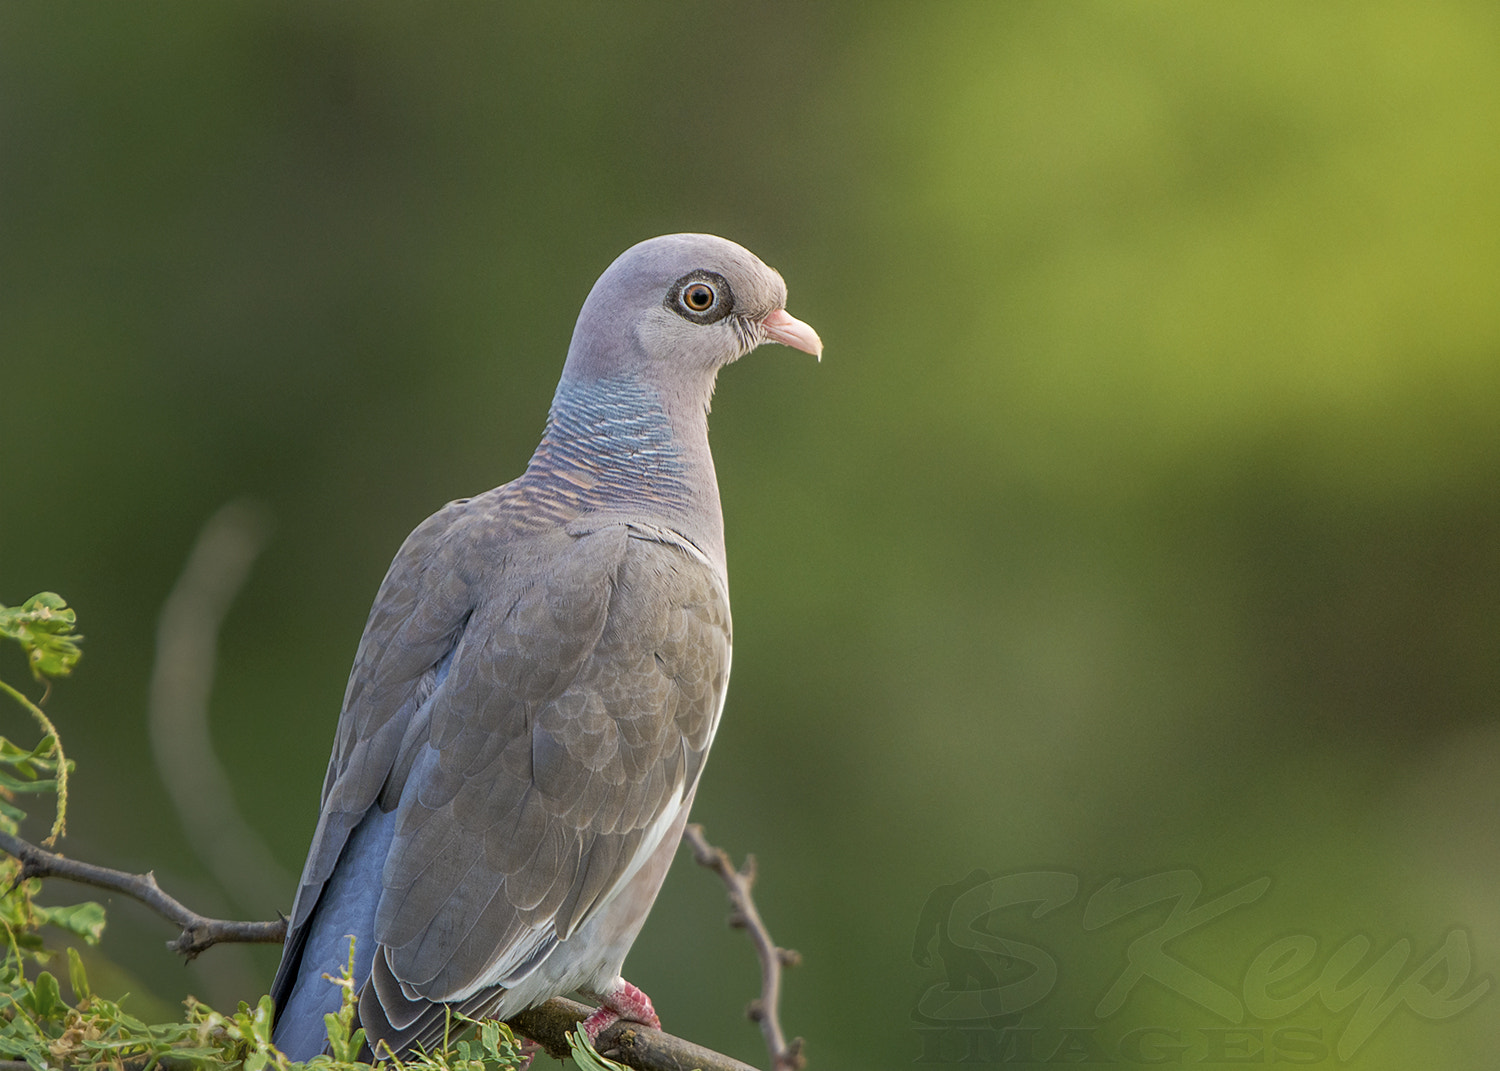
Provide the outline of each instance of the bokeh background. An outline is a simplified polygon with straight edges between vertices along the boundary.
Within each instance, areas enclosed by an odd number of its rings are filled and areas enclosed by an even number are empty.
[[[578,306],[598,273],[628,244],[660,232],[703,229],[737,239],[785,273],[793,311],[823,334],[824,362],[770,347],[722,374],[711,427],[725,505],[737,630],[731,699],[695,813],[715,842],[760,859],[759,903],[776,937],[806,957],[787,982],[782,1019],[825,1069],[957,1061],[957,1048],[929,1049],[913,1012],[944,975],[912,958],[924,903],[971,872],[1065,871],[1079,878],[1078,899],[1036,920],[1015,906],[980,924],[1053,957],[1057,983],[1015,1026],[1088,1029],[1109,1056],[1131,1029],[1178,1030],[1180,1063],[1214,1059],[1213,1043],[1271,1060],[1276,1030],[1303,1031],[1287,1060],[1328,1064],[1361,1007],[1390,1004],[1348,1063],[1361,1068],[1495,1067],[1500,924],[1500,11],[1493,4],[861,3],[819,4],[6,4],[0,17],[0,602],[53,588],[77,606],[88,654],[48,703],[77,764],[67,852],[102,864],[145,870],[201,911],[260,918],[290,907],[351,655],[382,570],[409,529],[440,504],[519,473],[538,436]],[[275,525],[224,625],[209,724],[243,817],[283,870],[280,898],[218,881],[189,841],[150,756],[145,715],[157,616],[202,526],[224,503],[249,496]],[[1109,881],[1187,869],[1212,897],[1269,876],[1262,897],[1173,941],[1168,951],[1232,993],[1272,941],[1306,934],[1317,952],[1275,992],[1309,998],[1268,1019],[1244,1018],[1253,1041],[1213,1042],[1232,1023],[1149,977],[1109,1016],[1097,1003],[1171,903],[1085,930],[1084,902]],[[742,1010],[757,985],[748,943],[725,928],[722,889],[682,857],[628,966],[674,1031],[755,1062],[765,1054]],[[116,899],[95,964],[139,1014],[169,1014],[187,992],[225,1005],[265,991],[276,951],[220,948],[186,968],[163,950],[167,924]],[[1314,986],[1336,951],[1361,934],[1370,953]],[[1025,964],[955,930],[998,975]],[[1450,939],[1470,960],[1422,967]],[[30,740],[29,722],[12,710],[4,734]],[[23,680],[20,656],[2,651],[0,674]]]

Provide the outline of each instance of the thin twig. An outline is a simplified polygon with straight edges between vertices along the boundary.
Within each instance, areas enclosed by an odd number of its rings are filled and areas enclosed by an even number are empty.
[[[127,895],[139,901],[182,929],[178,938],[167,945],[190,960],[213,945],[223,942],[246,943],[278,943],[285,938],[285,921],[255,922],[216,920],[198,914],[164,892],[157,883],[152,873],[132,874],[79,861],[42,849],[10,834],[0,831],[0,849],[16,858],[23,865],[17,881],[35,878],[59,877]]]
[[[748,1007],[747,1017],[759,1023],[773,1062],[774,1071],[799,1071],[804,1066],[803,1039],[798,1036],[788,1043],[779,1022],[779,999],[782,967],[795,966],[801,959],[797,951],[777,947],[757,911],[751,893],[755,875],[754,856],[747,856],[744,868],[738,871],[725,851],[707,843],[701,824],[688,824],[682,837],[690,846],[698,863],[716,871],[725,883],[733,910],[730,925],[747,930],[754,944],[761,966],[762,981],[761,996]]]
[[[44,737],[51,737],[55,759],[56,803],[56,816],[48,837],[42,842],[50,847],[61,837],[66,835],[66,812],[68,796],[68,772],[69,763],[63,750],[60,736],[52,723],[38,703],[34,703],[22,693],[1,679],[0,689],[9,694],[29,712],[42,729]],[[47,683],[48,694],[51,686],[50,679]]]
[[[232,603],[269,536],[271,524],[264,508],[247,499],[237,499],[220,508],[204,525],[160,613],[148,704],[149,737],[156,768],[194,850],[241,911],[271,912],[294,882],[240,811],[230,790],[230,778],[214,752],[209,729],[209,703],[215,674],[219,633]]]

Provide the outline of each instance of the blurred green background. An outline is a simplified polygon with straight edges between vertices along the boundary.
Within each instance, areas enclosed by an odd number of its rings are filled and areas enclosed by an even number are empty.
[[[1178,1031],[1181,1062],[1215,1062],[1213,1030],[1235,1026],[1152,976],[1107,1016],[1098,1002],[1172,903],[1086,930],[1084,902],[1110,879],[1192,870],[1208,899],[1264,875],[1264,896],[1173,941],[1169,952],[1235,994],[1255,957],[1285,936],[1312,937],[1316,956],[1274,991],[1301,993],[1352,935],[1368,937],[1370,956],[1226,1048],[1273,1062],[1276,1030],[1321,1044],[1279,1060],[1332,1064],[1353,1017],[1394,1001],[1348,1062],[1360,1068],[1495,1067],[1500,906],[1500,9],[1487,3],[1305,5],[1275,3],[385,4],[7,3],[0,21],[0,602],[54,588],[77,606],[88,654],[48,703],[77,764],[67,852],[105,865],[146,870],[200,911],[258,918],[290,907],[352,651],[385,566],[407,532],[438,505],[518,475],[538,437],[577,309],[599,271],[637,239],[699,229],[738,239],[786,275],[793,311],[823,334],[823,364],[771,346],[723,374],[711,424],[726,513],[736,624],[735,681],[695,815],[718,844],[760,858],[759,903],[777,939],[806,957],[787,982],[782,1019],[823,1069],[956,1061],[912,1017],[943,972],[912,960],[927,897],[971,872],[1068,871],[1080,878],[1078,899],[1038,920],[1009,907],[990,930],[1049,951],[1058,981],[1022,1024],[1088,1030],[1109,1056],[1130,1029]],[[145,710],[157,614],[206,518],[242,495],[261,502],[276,526],[222,632],[210,727],[240,809],[287,873],[279,900],[220,885],[193,851],[149,757]],[[714,879],[681,858],[627,967],[674,1032],[761,1063],[759,1034],[741,1017],[757,972]],[[140,1014],[194,995],[226,1005],[265,991],[277,952],[219,948],[186,968],[163,950],[167,925],[119,900],[103,947]],[[1389,986],[1355,984],[1382,953],[1405,950]],[[1454,932],[1470,960],[1418,967]],[[1438,994],[1421,1015],[1401,981]],[[14,710],[2,733],[29,740],[30,724]],[[4,651],[0,675],[22,680],[20,656]]]

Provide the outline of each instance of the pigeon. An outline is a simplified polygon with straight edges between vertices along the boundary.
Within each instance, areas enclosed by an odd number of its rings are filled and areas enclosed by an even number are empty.
[[[485,493],[449,503],[414,530],[397,553],[376,595],[350,673],[314,831],[273,986],[275,1045],[295,1061],[326,1051],[325,1015],[340,1008],[342,988],[332,982],[352,959],[358,1021],[373,1055],[400,1057],[441,1041],[452,1013],[504,1019],[561,993],[579,993],[599,1006],[583,1025],[591,1040],[618,1018],[660,1027],[651,1000],[619,973],[675,854],[724,705],[732,651],[721,502],[707,436],[707,413],[718,370],[768,341],[822,356],[814,329],[787,313],[783,278],[746,249],[714,235],[677,233],[628,248],[599,278],[582,306],[540,443],[521,477]]]

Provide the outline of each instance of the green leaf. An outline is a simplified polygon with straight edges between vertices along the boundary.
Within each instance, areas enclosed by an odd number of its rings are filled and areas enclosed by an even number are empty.
[[[39,752],[40,748],[27,749],[20,746],[5,737],[0,736],[0,762],[14,765],[35,758]]]
[[[0,637],[15,639],[23,648],[34,676],[39,682],[47,677],[67,676],[83,654],[78,645],[84,637],[73,634],[77,616],[60,596],[51,592],[42,592],[29,599],[19,607],[0,607]]]
[[[117,1012],[116,1015],[118,1022],[131,1031],[139,1033],[145,1033],[149,1030],[145,1023],[131,1016],[122,1012]]]
[[[45,1071],[47,1065],[43,1047],[44,1042],[39,1038],[25,1041],[12,1038],[0,1038],[0,1053],[22,1059],[36,1071]]]
[[[60,1019],[66,1014],[68,1007],[61,997],[59,984],[55,976],[46,971],[41,971],[30,989],[29,1001],[23,999],[22,1004],[28,1004],[38,1019]]]
[[[573,1060],[582,1071],[630,1071],[623,1065],[608,1059],[597,1053],[587,1036],[582,1030],[568,1032],[567,1037]]]
[[[257,1040],[267,1045],[271,1044],[274,1018],[274,1003],[270,995],[263,995],[259,1000],[252,1015],[252,1021],[254,1034]]]
[[[0,777],[6,778],[8,787],[14,780],[14,789],[18,791],[37,791],[30,784],[36,781],[44,790],[51,790],[54,784],[51,778],[57,772],[56,739],[49,733],[34,747],[28,750],[0,736]],[[39,781],[42,777],[49,780]]]
[[[106,922],[105,912],[102,906],[96,902],[87,901],[79,904],[55,907],[34,906],[34,910],[40,922],[57,927],[82,938],[90,944],[96,944],[101,939]]]
[[[70,947],[67,950],[69,965],[69,973],[70,985],[76,1002],[81,1003],[88,1001],[92,997],[85,969],[80,955],[76,948]]]

